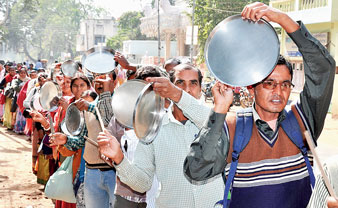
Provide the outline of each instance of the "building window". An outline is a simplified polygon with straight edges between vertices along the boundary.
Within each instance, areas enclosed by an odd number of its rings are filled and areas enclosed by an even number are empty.
[[[95,35],[94,45],[99,45],[99,43],[105,43],[105,36],[103,35]]]
[[[96,27],[95,33],[98,34],[103,34],[104,32],[104,26],[99,24],[97,24]]]

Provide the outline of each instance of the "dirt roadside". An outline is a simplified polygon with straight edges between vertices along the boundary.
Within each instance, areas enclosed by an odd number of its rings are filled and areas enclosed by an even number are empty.
[[[1,126],[0,129],[0,208],[45,208],[54,207],[52,200],[45,197],[43,191],[43,186],[36,183],[36,176],[32,173],[31,166],[31,144],[27,141],[27,137],[23,135],[18,135],[12,131],[7,131],[7,129]]]

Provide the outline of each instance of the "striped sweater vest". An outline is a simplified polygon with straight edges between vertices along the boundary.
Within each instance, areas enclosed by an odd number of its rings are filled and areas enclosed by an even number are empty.
[[[284,208],[288,207],[293,208],[299,208],[306,207],[312,192],[309,175],[303,155],[296,145],[290,140],[280,125],[273,138],[267,139],[266,135],[259,131],[254,122],[252,131],[252,135],[248,144],[240,154],[239,160],[235,177],[233,183],[230,207],[274,208]],[[226,175],[228,175],[231,163],[233,148],[233,141],[235,133],[236,123],[236,114],[229,114],[226,119],[225,129],[230,139],[230,148],[227,158]],[[297,110],[295,104],[291,108],[295,115],[301,129],[301,133],[305,131],[304,118]],[[303,134],[303,140],[306,145],[305,137]]]

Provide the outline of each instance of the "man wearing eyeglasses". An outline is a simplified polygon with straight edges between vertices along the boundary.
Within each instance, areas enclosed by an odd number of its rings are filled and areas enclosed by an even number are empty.
[[[233,153],[234,136],[237,131],[236,114],[228,113],[233,97],[231,88],[218,82],[213,89],[215,104],[214,108],[210,115],[209,120],[199,133],[192,145],[184,164],[184,172],[191,181],[200,181],[211,180],[224,171],[229,171],[232,162],[238,160],[237,168],[235,173],[231,191],[225,194],[226,198],[231,198],[230,207],[293,207],[297,208],[306,207],[311,195],[310,176],[311,169],[301,151],[291,140],[281,126],[282,122],[289,116],[286,112],[288,100],[293,86],[292,82],[292,67],[281,55],[273,71],[267,78],[250,89],[250,93],[254,95],[255,101],[250,114],[253,124],[250,140],[238,158]],[[263,18],[281,25],[298,47],[303,57],[304,63],[305,81],[304,88],[300,95],[299,102],[291,105],[291,109],[300,127],[303,140],[306,143],[303,131],[308,130],[313,140],[317,140],[322,130],[332,95],[335,69],[336,65],[329,53],[307,30],[301,21],[295,22],[285,13],[260,3],[254,3],[245,7],[241,17],[255,21]],[[193,109],[186,108],[182,110],[187,114]],[[252,127],[244,125],[243,129]]]

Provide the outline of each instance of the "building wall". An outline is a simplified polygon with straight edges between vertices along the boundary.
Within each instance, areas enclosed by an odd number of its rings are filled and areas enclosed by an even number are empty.
[[[133,63],[141,63],[145,60],[149,60],[148,56],[149,57],[152,57],[152,60],[157,60],[158,52],[158,41],[148,40],[126,40],[128,41],[123,41],[123,49],[122,53],[126,56],[127,56],[128,60],[132,62]],[[175,41],[170,41],[170,54],[169,58],[178,56],[177,49],[177,42]],[[161,41],[161,56],[164,61],[165,49],[166,45],[165,41]],[[156,63],[153,61],[144,61],[147,63],[144,64],[148,64],[151,62],[152,64]]]
[[[274,7],[282,10],[288,13],[289,16],[296,20],[301,20],[306,26],[309,31],[314,35],[317,33],[328,34],[328,38],[322,42],[324,46],[326,46],[330,53],[336,61],[336,73],[338,73],[338,0],[314,0],[310,1],[304,0],[271,0],[270,5]],[[295,66],[294,80],[293,81],[296,86],[294,90],[299,91],[303,88],[304,80],[304,71],[300,70],[302,62],[302,58],[295,54],[295,56],[291,55],[289,58]],[[338,118],[338,84],[336,80],[334,87],[331,109],[333,116]],[[283,30],[281,36],[281,53],[284,54],[291,54],[287,52],[289,47],[287,47],[287,36]]]
[[[117,27],[116,23],[113,19],[109,18],[105,18],[107,19],[88,19],[81,22],[79,34],[77,36],[77,41],[76,50],[79,52],[83,52],[95,46],[105,46],[108,39],[113,36],[117,34]]]

